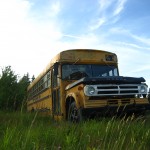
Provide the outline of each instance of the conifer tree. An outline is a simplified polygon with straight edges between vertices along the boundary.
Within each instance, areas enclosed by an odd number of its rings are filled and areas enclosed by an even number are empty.
[[[3,110],[19,110],[22,106],[23,102],[25,102],[27,98],[27,88],[30,83],[29,75],[28,73],[26,74],[18,81],[18,75],[15,74],[13,70],[12,72],[11,66],[8,66],[3,69],[2,70],[2,74],[0,76],[0,109]]]
[[[7,67],[4,68],[6,69],[2,69],[2,74],[0,80],[0,109],[12,109],[14,104],[14,100],[16,99],[17,95],[17,74],[16,76],[12,70],[11,71],[11,66],[7,66]]]

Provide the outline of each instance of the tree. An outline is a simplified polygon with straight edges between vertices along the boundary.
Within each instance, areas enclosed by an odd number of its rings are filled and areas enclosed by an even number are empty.
[[[27,99],[27,87],[29,86],[30,82],[29,74],[28,73],[26,74],[19,80],[18,85],[18,89],[17,98],[15,102],[15,107],[14,105],[15,110],[19,109],[21,106],[22,108],[22,106]]]
[[[5,69],[2,69],[2,74],[0,80],[0,109],[12,109],[14,104],[12,103],[14,103],[14,99],[16,99],[17,93],[17,75],[15,75],[13,71],[12,71],[10,66],[6,66],[8,67],[5,67]]]
[[[35,78],[34,74],[31,79],[31,82],[33,82]]]
[[[12,71],[10,66],[8,66],[4,68],[6,69],[2,69],[2,75],[0,75],[0,109],[3,110],[16,110],[20,109],[23,103],[27,98],[27,88],[30,83],[29,76],[28,72],[27,74],[25,74],[18,82],[18,75],[14,75],[16,74]]]

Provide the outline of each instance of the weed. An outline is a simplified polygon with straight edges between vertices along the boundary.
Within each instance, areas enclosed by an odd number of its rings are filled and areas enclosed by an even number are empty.
[[[146,121],[142,119],[130,117],[128,118],[102,118],[99,120],[91,120],[87,121],[77,124],[72,124],[67,122],[55,122],[48,116],[41,116],[37,113],[33,114],[29,113],[17,112],[9,113],[11,112],[0,112],[0,149],[3,150],[51,150],[77,150],[75,149],[81,150],[85,149],[90,150],[115,150],[126,149],[135,150],[133,149],[142,150],[148,150],[150,146],[149,142],[150,140],[150,136],[149,117]]]

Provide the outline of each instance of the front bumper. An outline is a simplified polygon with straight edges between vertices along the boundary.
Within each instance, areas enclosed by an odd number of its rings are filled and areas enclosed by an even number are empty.
[[[99,115],[105,115],[109,114],[107,115],[123,114],[127,114],[136,113],[134,114],[138,113],[141,114],[146,112],[146,111],[150,110],[150,104],[129,104],[125,106],[108,106],[93,108],[84,108],[83,107],[82,112],[84,116]]]

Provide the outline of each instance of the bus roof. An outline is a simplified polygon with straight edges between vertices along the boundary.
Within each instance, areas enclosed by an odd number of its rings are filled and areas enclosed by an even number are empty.
[[[93,58],[92,56],[94,55],[95,56],[94,60],[97,59],[99,60],[100,56],[100,54],[104,54],[108,53],[111,54],[115,54],[107,51],[102,50],[88,49],[69,49],[71,50],[66,50],[59,53],[52,59],[51,63],[54,63],[58,61],[58,62],[62,62],[67,61],[72,62],[76,61],[76,60],[81,58],[82,60],[89,59],[87,60],[92,60]]]
[[[107,62],[110,63],[117,63],[117,57],[115,53],[110,52],[102,50],[92,49],[69,49],[71,50],[66,50],[62,51],[59,53],[53,58],[51,60],[47,66],[35,80],[29,85],[28,90],[38,82],[50,69],[54,64],[54,63],[59,62],[66,63],[64,62],[73,63],[89,63],[87,62],[96,63],[105,62],[105,55],[115,55],[116,57],[115,61]]]

